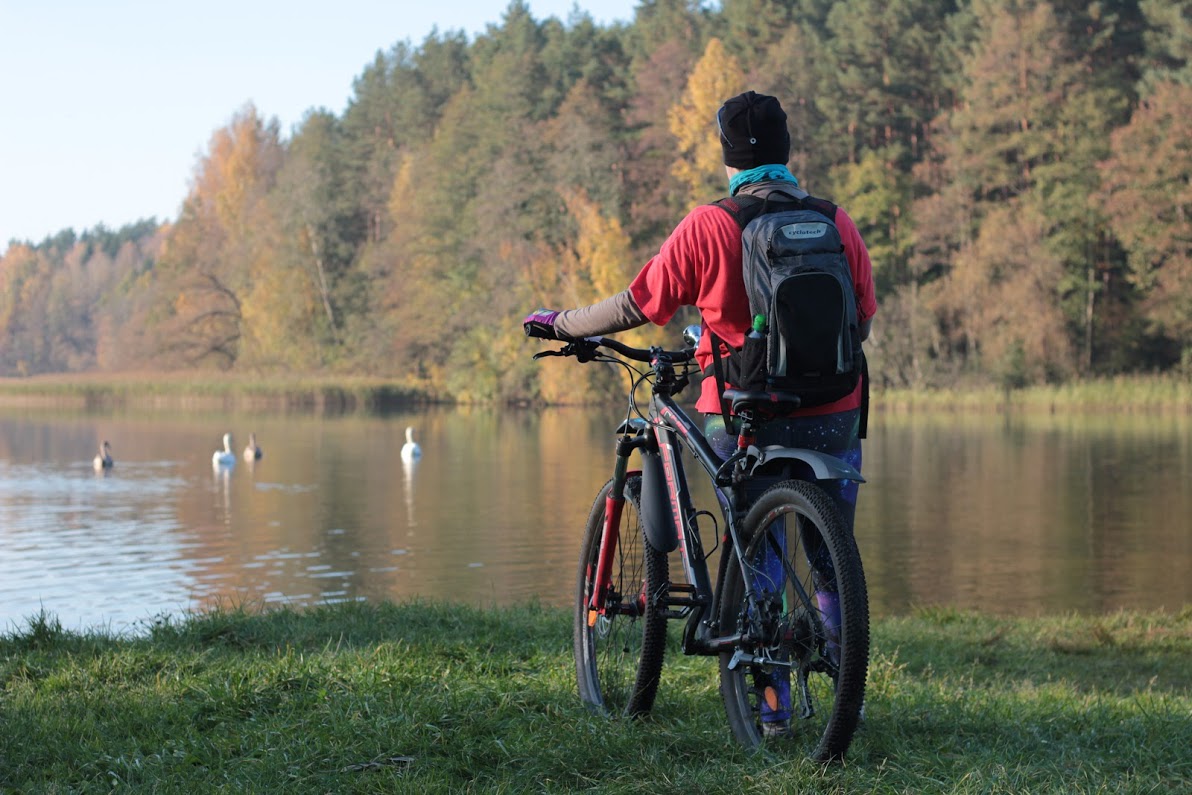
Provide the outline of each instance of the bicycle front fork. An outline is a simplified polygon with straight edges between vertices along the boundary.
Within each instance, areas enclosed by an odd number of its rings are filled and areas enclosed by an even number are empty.
[[[606,498],[604,513],[604,522],[597,562],[597,567],[588,607],[587,623],[589,627],[594,626],[599,618],[607,612],[611,577],[619,542],[620,523],[625,501],[624,491],[628,477],[628,458],[631,451],[642,444],[641,440],[627,434],[618,438],[616,460],[612,485]],[[645,608],[644,582],[642,592],[636,596],[633,609],[639,615],[644,614]],[[623,611],[626,605],[620,605]]]

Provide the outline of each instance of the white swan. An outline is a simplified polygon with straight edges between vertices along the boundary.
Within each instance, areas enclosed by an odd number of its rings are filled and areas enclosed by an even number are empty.
[[[223,436],[224,449],[215,451],[212,456],[212,463],[214,467],[223,467],[235,465],[236,458],[232,448],[232,437],[231,433],[225,433]]]
[[[93,460],[93,467],[97,472],[112,468],[115,465],[111,455],[109,441],[103,441],[98,453]]]
[[[257,445],[255,433],[250,433],[250,437],[249,442],[244,451],[243,456],[246,461],[253,461],[261,459],[263,455],[261,448]]]
[[[413,439],[414,428],[410,427],[406,427],[406,442],[401,449],[400,456],[403,461],[409,462],[420,458],[422,454],[420,446]]]

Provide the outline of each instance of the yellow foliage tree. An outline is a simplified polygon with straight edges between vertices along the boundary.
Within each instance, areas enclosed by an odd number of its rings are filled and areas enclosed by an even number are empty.
[[[383,339],[378,343],[377,354],[383,361],[418,362],[418,368],[406,367],[405,374],[415,381],[442,379],[441,362],[425,354],[434,344],[443,345],[435,317],[442,303],[438,294],[440,286],[435,276],[435,256],[427,251],[428,245],[422,230],[426,221],[426,210],[416,187],[420,180],[427,178],[425,159],[412,151],[405,151],[398,155],[398,163],[387,206],[389,234],[381,246],[372,275],[377,287],[375,302],[384,328]]]
[[[574,250],[575,259],[587,272],[591,287],[587,297],[580,296],[579,306],[609,297],[626,289],[638,270],[638,263],[634,262],[630,237],[617,218],[605,215],[596,204],[582,194],[567,199],[568,210],[578,227]],[[627,344],[641,347],[649,344],[655,338],[649,326],[620,333],[619,338]]]
[[[736,59],[729,55],[720,39],[712,38],[692,71],[680,102],[672,107],[668,114],[668,127],[677,140],[679,158],[672,167],[672,174],[687,187],[689,203],[704,202],[726,193],[726,185],[721,148],[715,121],[716,112],[725,100],[745,90],[745,74]]]
[[[265,250],[257,249],[252,264],[252,282],[241,305],[242,327],[241,362],[269,369],[301,370],[312,366],[310,347],[316,333],[311,321],[321,310],[318,296],[310,279],[298,277],[292,270],[275,266]],[[268,228],[263,226],[255,233],[263,238]]]
[[[232,367],[245,347],[263,354],[262,337],[245,325],[243,301],[251,295],[253,282],[271,268],[276,246],[275,224],[266,199],[275,182],[284,155],[276,120],[266,123],[249,104],[211,138],[210,152],[199,164],[180,219],[170,231],[160,259],[169,284],[165,289],[175,294],[173,317],[167,320],[157,334],[163,351],[186,364],[215,363],[222,367]],[[270,330],[262,325],[261,335]]]
[[[526,282],[533,285],[536,300],[544,306],[575,307],[588,305],[626,289],[635,271],[630,238],[618,220],[605,214],[599,205],[583,192],[566,195],[563,200],[575,230],[572,241],[561,247],[540,246],[527,261]],[[552,403],[581,403],[608,389],[607,376],[600,368],[567,366],[548,361],[539,369],[539,396]],[[626,344],[641,346],[647,345],[651,335],[648,330],[632,330],[618,335]]]
[[[190,197],[214,215],[214,219],[226,233],[243,235],[253,206],[262,200],[281,164],[283,153],[276,121],[265,122],[250,103],[235,115],[227,127],[218,130],[212,135],[209,153],[197,169]]]

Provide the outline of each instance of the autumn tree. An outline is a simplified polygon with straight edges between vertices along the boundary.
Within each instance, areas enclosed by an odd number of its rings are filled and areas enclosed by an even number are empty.
[[[1089,198],[1096,191],[1096,167],[1123,97],[1090,78],[1090,58],[1070,38],[1050,3],[996,0],[978,5],[977,35],[964,60],[965,81],[960,103],[949,118],[948,169],[970,197],[972,211],[964,221],[969,227],[953,230],[957,240],[974,239],[983,233],[984,220],[1010,203],[1043,217],[1032,218],[1049,254],[1063,263],[1063,277],[1054,296],[1066,316],[1065,337],[1084,342],[1083,368],[1092,367],[1091,343],[1096,325],[1095,304],[1101,220]],[[1033,373],[1061,374],[1071,370],[1071,344],[1049,350],[1059,358]],[[982,335],[966,325],[972,318],[970,314],[952,315],[960,326],[952,331],[968,340],[968,355],[975,353],[972,343]],[[947,289],[941,295],[959,295]]]
[[[627,197],[626,228],[636,245],[640,257],[655,250],[686,209],[681,185],[672,173],[674,138],[668,127],[667,117],[674,100],[683,90],[696,56],[689,51],[689,42],[673,39],[665,42],[634,67],[633,79],[635,90],[624,111],[627,142],[623,171]]]
[[[231,367],[239,357],[243,333],[243,302],[251,288],[252,274],[264,268],[263,260],[272,257],[273,220],[266,201],[284,157],[276,121],[264,122],[251,104],[235,115],[229,125],[213,134],[208,153],[197,167],[193,185],[162,254],[162,277],[168,280],[173,297],[169,315],[163,319],[160,330],[164,353],[177,364]]]
[[[16,244],[10,246],[0,261],[0,338],[4,343],[0,348],[0,372],[23,376],[42,371],[41,362],[45,360],[44,339],[35,316],[44,304],[49,272],[37,250],[30,245]]]
[[[78,235],[69,229],[38,244],[14,244],[0,259],[0,375],[28,375],[51,372],[78,372],[138,362],[145,349],[135,343],[144,316],[134,313],[131,298],[139,277],[151,269],[162,238],[156,221],[146,220],[111,231],[102,225]]]
[[[111,371],[143,369],[152,363],[155,353],[160,349],[160,341],[153,335],[154,319],[161,311],[162,297],[154,288],[157,262],[171,228],[167,225],[143,221],[118,231],[108,250],[113,252],[111,275],[107,287],[99,293],[95,331],[96,368]]]
[[[567,208],[573,237],[554,246],[542,245],[525,264],[524,282],[532,286],[534,305],[570,307],[584,306],[615,294],[625,289],[636,272],[629,237],[617,219],[607,214],[583,192],[569,191],[559,197]],[[538,366],[538,396],[550,402],[573,403],[590,401],[593,397],[624,386],[618,379],[621,375],[599,368]],[[619,337],[629,345],[647,345],[651,342],[649,330],[623,332]]]
[[[678,103],[672,107],[668,115],[669,128],[676,140],[678,157],[672,167],[673,174],[686,188],[689,204],[709,201],[726,192],[726,181],[721,144],[716,132],[716,114],[725,100],[746,90],[744,73],[736,60],[729,55],[719,39],[713,38],[708,43],[703,55],[692,71],[683,94]]]
[[[1187,340],[1192,339],[1192,156],[1192,85],[1161,81],[1139,105],[1130,123],[1112,135],[1112,156],[1101,165],[1105,186],[1101,199],[1113,232],[1129,252],[1130,278],[1142,297],[1142,309],[1154,332],[1182,344],[1185,357],[1192,356]]]

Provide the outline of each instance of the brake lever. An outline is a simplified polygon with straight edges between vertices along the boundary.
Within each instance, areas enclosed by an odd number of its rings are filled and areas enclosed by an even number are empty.
[[[595,360],[598,353],[599,345],[586,339],[579,339],[571,343],[568,347],[571,351],[581,363],[585,363]]]
[[[558,350],[548,350],[539,352],[533,355],[533,360],[537,360],[549,356],[566,356],[570,355],[566,348]]]

